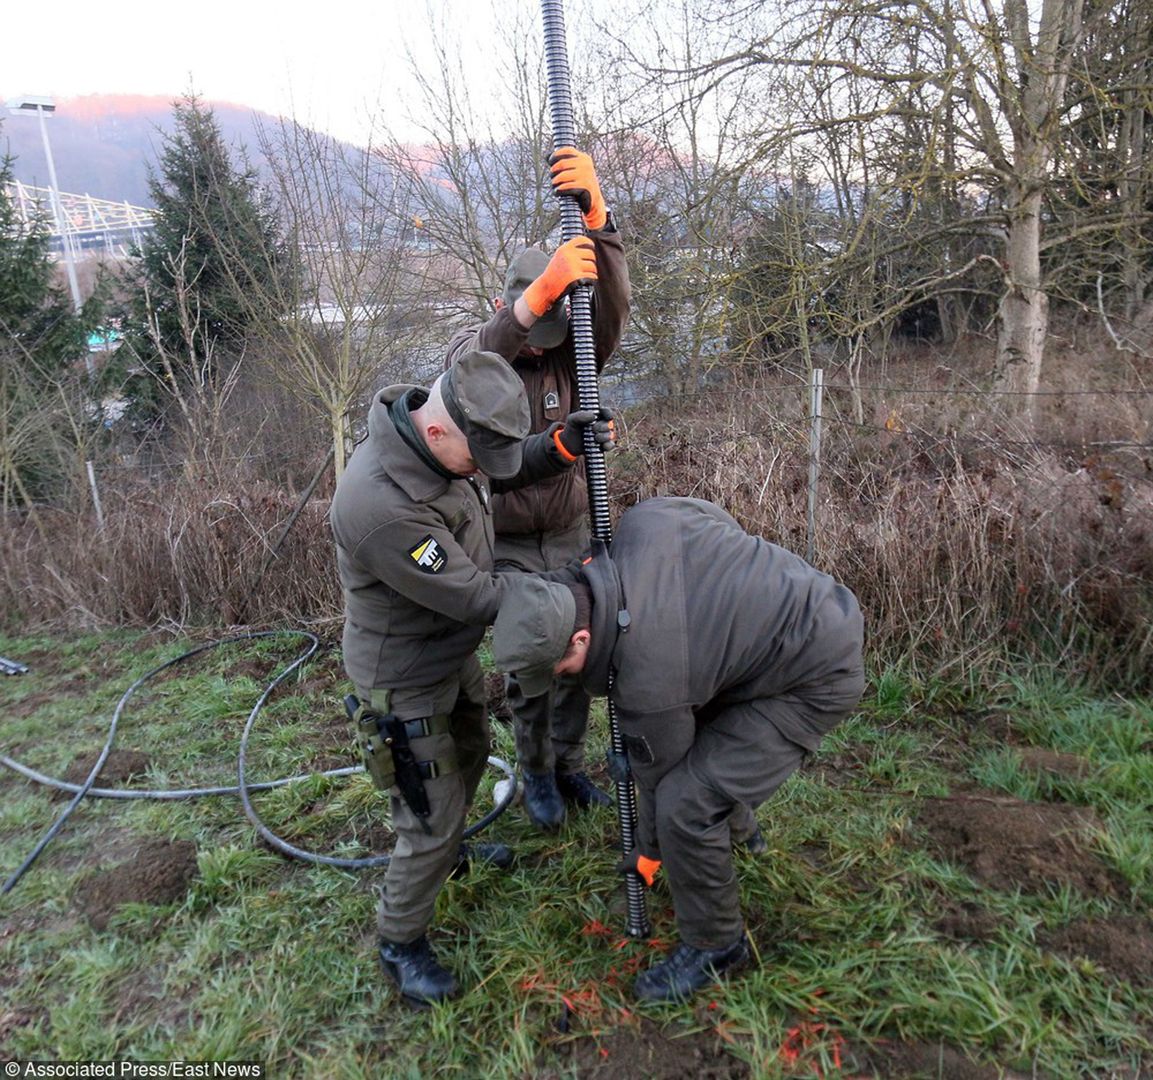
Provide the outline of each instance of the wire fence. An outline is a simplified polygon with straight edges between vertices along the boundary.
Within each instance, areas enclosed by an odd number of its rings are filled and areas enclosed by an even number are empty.
[[[630,431],[666,425],[698,451],[723,455],[743,439],[791,451],[806,448],[802,458],[792,451],[774,459],[774,468],[803,472],[810,508],[806,546],[811,553],[815,541],[821,484],[855,466],[860,472],[910,468],[954,474],[958,469],[996,467],[1029,472],[1042,487],[1047,474],[1054,499],[1062,499],[1070,475],[1085,473],[1105,487],[1101,495],[1117,508],[1148,517],[1153,479],[1153,388],[1043,390],[1033,394],[975,388],[934,388],[867,382],[825,381],[822,369],[815,369],[807,382],[799,378],[749,387],[715,386],[688,397],[647,399],[622,415],[622,449],[629,450]],[[127,478],[159,483],[197,471],[302,485],[327,451],[313,444],[304,452],[296,446],[245,446],[241,452],[221,447],[193,463],[155,442],[96,457],[89,486],[95,497],[102,486],[115,485]],[[1024,420],[1019,409],[1000,409],[1005,403],[1031,400],[1049,405],[1090,401],[1103,404],[1088,416],[1078,404],[1064,417],[1051,411],[1042,419]],[[603,398],[611,406],[623,396],[610,384]]]
[[[751,531],[802,554],[855,589],[868,611],[871,640],[877,648],[931,655],[934,664],[1007,642],[1027,653],[1040,641],[1049,654],[1089,671],[1153,668],[1153,389],[1085,389],[1037,394],[1035,400],[964,388],[933,389],[813,378],[710,387],[691,396],[655,397],[620,411],[620,447],[607,458],[612,513],[653,495],[687,495],[717,502]],[[233,625],[295,621],[339,627],[341,604],[326,513],[334,482],[322,433],[270,423],[256,439],[242,430],[184,457],[173,444],[107,445],[59,496],[0,516],[0,588],[5,598],[3,623],[63,621],[91,625],[150,623]]]

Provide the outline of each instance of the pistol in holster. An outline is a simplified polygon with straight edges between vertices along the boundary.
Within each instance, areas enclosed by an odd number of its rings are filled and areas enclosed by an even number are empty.
[[[391,713],[380,713],[359,701],[355,694],[345,697],[345,709],[356,726],[356,737],[366,768],[377,788],[388,792],[395,786],[409,809],[424,824],[431,811],[423,782],[454,770],[450,764],[437,760],[418,760],[411,747],[411,740],[449,730],[446,716],[402,720]]]

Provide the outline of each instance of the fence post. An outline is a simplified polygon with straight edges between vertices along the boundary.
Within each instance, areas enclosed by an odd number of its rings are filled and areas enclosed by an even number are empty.
[[[810,428],[806,559],[810,564],[814,563],[815,553],[816,510],[820,461],[821,435],[821,417],[823,390],[823,368],[813,368],[811,372],[810,395]]]
[[[99,530],[104,530],[105,523],[94,471],[93,463],[91,459],[85,461],[86,469]]]

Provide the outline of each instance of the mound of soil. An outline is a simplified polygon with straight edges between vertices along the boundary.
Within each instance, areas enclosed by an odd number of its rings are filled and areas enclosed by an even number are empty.
[[[988,887],[1007,890],[1019,887],[1027,891],[1040,891],[1053,884],[1070,886],[1091,895],[1114,896],[1124,889],[1122,879],[1087,848],[1089,833],[1101,825],[1091,810],[1081,807],[1024,802],[1008,798],[965,795],[925,800],[915,820],[918,831],[926,836],[928,848],[965,867],[972,876]]]
[[[95,786],[106,787],[113,787],[127,783],[134,778],[144,776],[150,764],[150,756],[140,751],[112,749],[95,781]],[[99,756],[100,751],[93,751],[75,759],[65,773],[63,780],[73,784],[83,784]]]
[[[598,1037],[583,1038],[558,1044],[555,1049],[562,1061],[565,1075],[571,1074],[583,1080],[618,1080],[622,1078],[643,1077],[656,1080],[744,1080],[751,1075],[749,1066],[726,1051],[724,1042],[713,1032],[700,1032],[671,1038],[656,1024],[643,1018],[637,1026],[615,1029]],[[557,1073],[543,1071],[541,1077],[556,1077]]]
[[[491,717],[502,722],[511,723],[514,718],[506,696],[504,681],[504,676],[499,672],[487,672],[485,678],[485,689],[488,712]]]
[[[952,904],[934,923],[934,929],[943,936],[956,940],[985,941],[992,937],[1001,922],[1000,918],[994,913],[971,903]]]
[[[1019,749],[1023,765],[1033,771],[1074,780],[1082,780],[1092,775],[1095,770],[1094,764],[1081,756],[1033,747]]]
[[[1138,916],[1111,920],[1081,920],[1052,932],[1039,935],[1039,941],[1046,948],[1072,958],[1087,958],[1116,978],[1138,986],[1153,986],[1153,922]]]
[[[103,930],[116,910],[125,903],[141,903],[159,905],[174,903],[184,896],[197,871],[196,846],[191,841],[145,838],[140,841],[132,858],[112,866],[98,870],[81,880],[76,888],[75,899],[94,929]]]
[[[946,1045],[917,1042],[908,1043],[886,1042],[874,1047],[866,1054],[855,1054],[859,1067],[864,1066],[872,1075],[890,1080],[938,1080],[943,1077],[952,1080],[1028,1080],[1029,1075],[1009,1070],[997,1065],[984,1065],[972,1061],[959,1051]]]

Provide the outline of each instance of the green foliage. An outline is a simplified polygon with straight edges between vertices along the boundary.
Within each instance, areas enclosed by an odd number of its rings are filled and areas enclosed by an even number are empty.
[[[10,354],[13,362],[21,361],[34,385],[42,385],[45,380],[59,373],[69,361],[83,355],[85,344],[83,323],[74,314],[70,300],[64,291],[54,284],[54,268],[49,252],[49,237],[46,220],[24,224],[5,187],[12,179],[12,159],[0,158],[0,344],[4,349],[6,367]]]
[[[63,427],[56,422],[60,389],[79,376],[76,368],[85,352],[87,323],[93,320],[95,303],[78,316],[65,292],[55,284],[46,222],[23,223],[5,188],[12,177],[11,159],[0,157],[0,506],[27,505],[47,492],[60,472],[60,456],[55,452]]]
[[[251,299],[279,295],[273,285],[292,263],[272,210],[258,184],[256,174],[246,163],[237,164],[211,110],[192,93],[174,104],[175,132],[165,136],[157,171],[151,175],[150,190],[156,209],[155,225],[141,245],[130,286],[125,323],[125,356],[140,364],[153,379],[133,387],[137,399],[157,398],[157,385],[210,383],[242,352],[247,334],[261,319],[279,314],[258,309]]]

